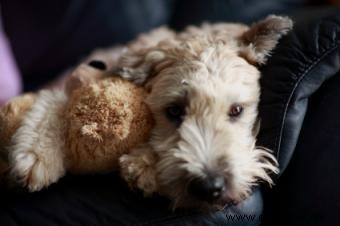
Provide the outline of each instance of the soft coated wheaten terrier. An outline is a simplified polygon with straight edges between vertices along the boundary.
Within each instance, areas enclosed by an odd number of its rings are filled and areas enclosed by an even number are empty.
[[[150,93],[146,101],[154,116],[156,124],[149,142],[137,148],[131,155],[121,156],[122,174],[132,187],[138,187],[148,193],[157,192],[170,198],[174,207],[220,207],[228,203],[236,203],[245,198],[259,181],[272,182],[269,174],[278,172],[276,159],[266,150],[255,146],[257,125],[257,110],[260,92],[259,82],[260,72],[256,66],[264,63],[282,35],[286,34],[292,28],[293,22],[287,17],[270,16],[249,27],[245,25],[232,23],[208,24],[198,27],[188,27],[184,32],[176,33],[166,29],[158,29],[140,37],[129,45],[118,63],[118,73],[123,77],[145,86]]]
[[[292,22],[288,17],[270,16],[249,27],[245,25],[232,23],[206,24],[200,27],[188,27],[185,31],[177,33],[165,28],[160,28],[143,35],[123,48],[116,48],[95,53],[93,57],[105,61],[110,71],[114,71],[123,77],[145,87],[149,93],[146,101],[155,119],[155,123],[150,140],[138,147],[129,154],[120,157],[121,174],[131,187],[141,189],[147,194],[158,193],[171,199],[174,207],[199,207],[204,208],[221,207],[229,203],[236,203],[245,198],[259,181],[271,182],[270,173],[278,173],[277,163],[272,154],[263,148],[256,147],[257,113],[260,91],[259,83],[260,73],[257,66],[265,63],[268,56],[282,35],[286,34],[292,27]],[[58,162],[52,161],[51,169],[59,167]]]

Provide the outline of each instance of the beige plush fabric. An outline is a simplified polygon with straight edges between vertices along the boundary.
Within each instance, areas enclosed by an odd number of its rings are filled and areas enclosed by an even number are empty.
[[[12,137],[15,132],[19,127],[21,125],[22,119],[25,113],[30,110],[33,103],[35,101],[36,95],[32,93],[28,93],[18,97],[13,98],[11,101],[6,103],[0,110],[0,169],[0,175],[2,175],[8,170],[8,162],[7,160],[8,156],[6,152],[4,148],[10,145],[10,141]],[[1,176],[0,177],[1,182]]]
[[[118,164],[120,156],[127,153],[139,144],[145,143],[149,137],[153,122],[152,116],[144,100],[147,94],[143,88],[115,76],[94,69],[83,63],[73,71],[66,85],[66,90],[43,90],[35,94],[27,94],[13,99],[0,110],[0,178],[17,182],[31,191],[37,191],[55,182],[67,172],[76,173],[105,173],[119,168]]]
[[[65,115],[66,125],[66,152],[65,152],[67,167],[70,171],[77,173],[106,172],[111,170],[117,167],[119,155],[126,153],[138,144],[145,142],[149,136],[149,132],[153,124],[151,115],[144,101],[146,94],[143,88],[138,87],[131,83],[117,78],[107,78],[81,87],[73,92],[66,106]]]

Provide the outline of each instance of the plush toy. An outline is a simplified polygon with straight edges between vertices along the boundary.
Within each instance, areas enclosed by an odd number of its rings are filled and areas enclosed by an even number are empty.
[[[66,83],[65,90],[43,90],[36,94],[27,94],[13,99],[2,108],[0,114],[0,173],[11,171],[9,175],[31,191],[37,191],[55,182],[67,172],[76,173],[105,173],[117,169],[119,165],[119,157],[127,153],[134,147],[144,142],[148,139],[154,121],[143,99],[147,94],[144,89],[124,80],[109,74],[105,70],[105,63],[93,61],[88,64],[81,64],[71,75]],[[9,163],[4,160],[9,159]]]
[[[9,146],[14,133],[19,128],[24,116],[27,111],[29,111],[36,98],[36,95],[32,93],[28,93],[18,97],[14,98],[0,109],[0,182],[5,183],[8,178],[7,178],[9,170],[8,153],[7,149]]]

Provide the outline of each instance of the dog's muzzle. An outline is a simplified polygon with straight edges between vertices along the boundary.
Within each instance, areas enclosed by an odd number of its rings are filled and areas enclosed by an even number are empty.
[[[194,178],[189,184],[188,192],[194,197],[200,201],[213,202],[219,199],[223,196],[223,194],[225,191],[225,184],[224,177],[220,175],[209,175],[204,178]]]

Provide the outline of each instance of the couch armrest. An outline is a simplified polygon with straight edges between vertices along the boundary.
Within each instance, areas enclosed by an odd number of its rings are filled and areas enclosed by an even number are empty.
[[[305,16],[300,14],[295,17],[295,28],[289,35],[283,38],[266,66],[262,68],[262,72],[263,76],[261,80],[262,91],[260,107],[261,129],[258,139],[258,144],[269,148],[273,150],[280,164],[281,173],[285,170],[291,158],[298,140],[300,131],[303,123],[308,104],[309,97],[318,90],[321,85],[337,73],[340,69],[340,8],[333,8],[316,12],[310,11],[306,11]]]

